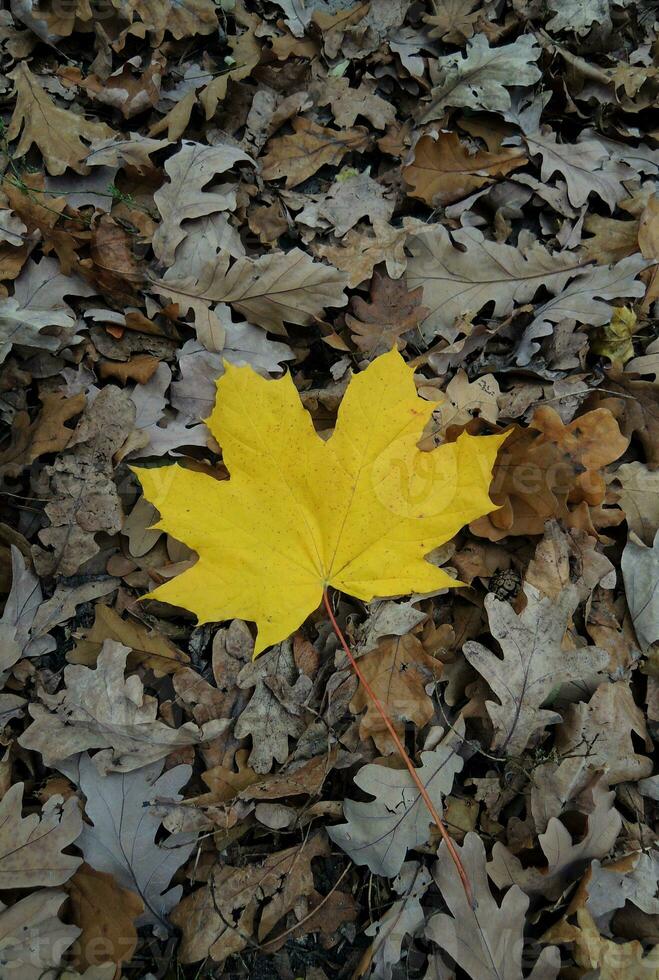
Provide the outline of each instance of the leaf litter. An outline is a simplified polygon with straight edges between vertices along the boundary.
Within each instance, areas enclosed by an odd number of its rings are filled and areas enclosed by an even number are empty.
[[[151,4],[21,0],[0,11],[0,495],[0,725],[0,974],[24,978],[237,977],[395,980],[655,976],[659,967],[656,737],[659,730],[659,560],[657,334],[659,239],[656,16],[646,0],[368,2],[205,0]]]

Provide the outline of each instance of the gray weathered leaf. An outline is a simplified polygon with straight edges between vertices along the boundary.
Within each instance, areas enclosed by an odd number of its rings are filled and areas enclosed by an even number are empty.
[[[158,703],[155,698],[145,695],[142,683],[136,674],[124,679],[126,658],[131,650],[119,643],[107,639],[99,655],[95,669],[76,664],[67,666],[64,671],[65,688],[54,695],[43,694],[44,704],[35,703],[29,706],[34,721],[21,736],[22,747],[40,752],[46,765],[50,766],[86,749],[104,749],[93,758],[100,772],[128,772],[163,758],[177,748],[202,743],[223,732],[231,722],[218,719],[200,727],[189,722],[173,729],[157,719]]]
[[[611,305],[605,301],[625,296],[640,297],[645,294],[645,285],[636,277],[649,263],[639,254],[633,254],[610,266],[592,266],[582,268],[581,274],[553,297],[536,309],[534,319],[525,330],[517,349],[517,364],[527,365],[538,348],[537,338],[551,334],[555,325],[566,318],[594,326],[610,322],[612,312]]]
[[[407,769],[392,769],[372,763],[361,768],[355,777],[355,784],[374,798],[371,802],[344,801],[344,813],[347,823],[329,828],[328,832],[333,841],[343,848],[357,865],[367,865],[374,874],[391,877],[399,873],[408,850],[428,841],[432,819]],[[453,731],[449,732],[436,749],[420,753],[422,762],[417,772],[440,816],[442,812],[442,796],[450,793],[455,775],[462,770],[463,761],[457,753],[464,730],[464,723],[460,720]]]
[[[51,796],[44,805],[41,816],[34,812],[26,817],[22,817],[23,782],[11,785],[0,801],[0,886],[3,890],[41,886],[56,886],[62,884],[70,878],[82,862],[80,858],[62,853],[63,849],[77,840],[82,830],[82,820],[76,799],[64,800],[58,796]]]
[[[468,902],[454,862],[443,840],[440,846],[433,874],[444,902],[448,905],[451,915],[441,913],[431,916],[426,926],[425,936],[433,941],[475,980],[524,980],[522,965],[526,965],[524,933],[525,917],[529,903],[529,897],[515,884],[508,890],[499,906],[491,894],[486,868],[486,857],[484,843],[477,834],[471,832],[466,835],[463,846],[455,845],[471,885],[477,907],[472,909]],[[557,947],[545,947],[528,976],[528,980],[554,980],[560,968],[560,955]]]
[[[62,956],[82,931],[77,926],[63,923],[57,913],[67,898],[66,892],[48,888],[39,890],[21,899],[8,907],[0,902],[0,959],[4,979],[9,980],[55,980],[63,975],[61,971]],[[116,964],[111,963],[107,980],[112,980]],[[72,976],[67,972],[66,977]]]
[[[547,31],[568,31],[580,35],[587,33],[595,23],[603,29],[608,23],[609,29],[611,22],[609,4],[609,0],[547,0],[547,5],[553,16],[546,24]]]
[[[614,910],[623,907],[628,900],[648,915],[659,915],[659,899],[656,895],[659,878],[659,852],[651,849],[648,853],[638,852],[634,855],[635,861],[633,867],[621,871],[616,867],[603,866],[597,858],[591,862],[590,875],[587,884],[588,898],[586,906],[595,920],[606,916]],[[632,855],[622,859],[626,863]]]
[[[592,858],[604,858],[613,846],[622,825],[622,818],[613,805],[615,793],[607,791],[600,780],[594,787],[592,793],[592,808],[588,813],[588,829],[582,840],[575,844],[568,830],[560,820],[554,817],[549,820],[546,832],[539,835],[538,840],[547,861],[547,868],[524,867],[520,859],[499,841],[495,843],[492,853],[492,859],[487,868],[490,877],[498,888],[507,888],[516,884],[529,896],[540,896],[549,901],[558,898],[569,881],[573,881]]]
[[[652,548],[648,547],[631,531],[622,556],[621,563],[627,601],[631,614],[636,634],[643,652],[659,638],[659,531],[657,531]]]
[[[501,112],[510,109],[511,103],[508,87],[533,85],[542,75],[536,63],[541,51],[532,34],[523,34],[512,43],[491,48],[485,34],[477,34],[468,44],[465,58],[461,52],[438,58],[434,64],[434,85],[431,95],[431,105],[422,111],[419,122],[424,123],[441,117],[447,107],[466,107]]]
[[[546,183],[558,170],[566,180],[568,197],[571,205],[576,208],[583,207],[591,193],[596,194],[607,203],[611,212],[619,200],[627,194],[621,182],[635,177],[637,172],[625,163],[612,160],[606,147],[596,139],[583,139],[576,143],[558,143],[556,133],[546,127],[542,130],[525,135],[524,139],[531,154],[540,155],[542,160],[541,179]]]
[[[179,765],[161,775],[164,763],[160,760],[129,773],[111,773],[101,776],[88,754],[84,753],[60,766],[62,772],[76,784],[86,799],[85,811],[92,824],[85,823],[78,843],[88,864],[97,870],[113,875],[119,885],[138,894],[144,903],[145,913],[137,923],[166,924],[166,915],[181,898],[182,886],[169,887],[172,877],[189,856],[195,846],[196,834],[174,834],[156,843],[156,838],[168,803],[180,801],[179,789],[189,780],[192,770],[189,765]]]
[[[270,771],[275,760],[281,763],[285,762],[289,753],[288,737],[300,737],[306,726],[302,713],[289,709],[301,703],[310,691],[310,681],[305,675],[296,678],[297,671],[293,657],[291,641],[287,640],[273,648],[242,668],[237,679],[238,686],[242,689],[254,688],[250,701],[237,719],[234,732],[237,738],[252,737],[252,749],[248,760],[249,764],[257,773],[264,774]],[[290,701],[285,705],[277,694],[283,686],[290,695]]]
[[[188,220],[235,207],[235,194],[232,186],[224,185],[218,190],[204,191],[205,187],[218,175],[230,170],[235,164],[243,162],[253,163],[250,157],[240,149],[227,143],[211,146],[184,139],[180,150],[167,160],[165,169],[170,180],[154,194],[154,201],[162,218],[153,238],[153,249],[158,259],[168,267],[173,264],[177,247],[189,233],[181,224]]]
[[[467,314],[474,315],[486,304],[493,303],[495,316],[511,313],[515,303],[528,303],[542,286],[554,294],[560,293],[569,278],[583,274],[582,264],[569,253],[551,254],[538,244],[525,253],[514,246],[487,240],[477,228],[462,228],[452,233],[453,244],[446,227],[436,223],[409,238],[406,244],[412,255],[407,265],[407,284],[409,289],[423,286],[423,305],[431,311],[420,327],[424,338],[431,341],[438,333],[450,342],[458,335],[454,325],[456,318]]]
[[[56,644],[54,638],[47,636],[37,636],[33,638],[31,632],[35,619],[43,601],[41,587],[38,580],[17,548],[12,545],[11,549],[12,565],[12,585],[0,622],[0,684],[3,679],[2,675],[22,657],[30,657],[41,656],[54,648]]]
[[[507,755],[520,755],[529,741],[548,725],[560,722],[561,715],[542,707],[551,692],[561,684],[589,678],[606,668],[609,660],[607,652],[596,647],[583,647],[571,650],[562,647],[567,627],[579,600],[577,587],[570,585],[555,599],[542,596],[538,590],[527,584],[524,589],[528,604],[518,616],[509,604],[489,594],[485,601],[491,633],[502,648],[503,657],[498,656],[479,643],[470,640],[464,645],[463,652],[468,661],[485,679],[499,700],[485,702],[494,727],[492,748]]]
[[[208,417],[214,405],[216,396],[216,382],[224,372],[224,360],[236,365],[248,364],[256,371],[264,375],[281,372],[281,363],[294,359],[295,355],[289,346],[279,341],[270,340],[262,330],[246,322],[238,323],[230,322],[225,325],[225,345],[220,353],[211,352],[195,341],[188,341],[178,353],[180,378],[172,384],[172,405],[188,419],[202,419]]]
[[[404,864],[399,874],[392,883],[394,890],[399,897],[379,920],[371,923],[365,930],[365,934],[374,938],[373,947],[373,980],[391,980],[395,967],[401,963],[403,943],[407,935],[413,936],[419,932],[425,922],[425,913],[420,901],[431,883],[430,875],[427,869],[416,862],[411,861]]]

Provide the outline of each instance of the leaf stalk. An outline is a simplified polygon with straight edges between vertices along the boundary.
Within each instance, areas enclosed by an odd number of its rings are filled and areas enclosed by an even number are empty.
[[[398,754],[404,763],[447,847],[462,883],[469,905],[473,910],[477,907],[468,876],[453,841],[417,772],[385,708],[361,670],[357,661],[350,649],[334,615],[329,597],[327,587],[323,591],[324,604],[334,631],[356,675],[383,721],[396,747]]]

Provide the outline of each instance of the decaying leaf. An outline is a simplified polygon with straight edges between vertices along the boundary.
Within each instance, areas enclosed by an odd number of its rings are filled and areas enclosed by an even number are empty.
[[[135,412],[128,394],[115,386],[107,385],[83,414],[72,441],[74,448],[45,469],[42,476],[44,487],[49,493],[50,500],[45,509],[51,524],[40,533],[44,548],[35,548],[35,565],[41,574],[74,575],[85,561],[95,555],[98,549],[94,535],[101,531],[112,533],[121,529],[123,515],[121,505],[112,476],[114,455],[124,443],[132,429]]]
[[[281,918],[293,907],[315,891],[312,869],[312,859],[328,853],[327,841],[322,834],[315,834],[303,843],[269,855],[265,860],[239,868],[226,865],[213,867],[208,885],[185,897],[172,914],[171,920],[184,931],[179,955],[182,963],[197,962],[208,957],[221,964],[233,953],[246,948],[247,939],[255,925],[258,912],[262,908],[258,929],[259,941],[265,941]]]
[[[422,304],[422,289],[408,290],[404,280],[387,277],[374,272],[370,288],[370,303],[359,297],[353,298],[350,308],[351,312],[346,315],[346,323],[352,333],[352,338],[357,347],[371,358],[382,354],[391,349],[395,343],[401,350],[405,345],[404,334],[416,329],[428,312]]]
[[[560,942],[574,944],[575,960],[580,968],[585,969],[588,973],[594,972],[604,980],[622,980],[627,977],[653,977],[659,970],[659,946],[655,946],[645,956],[642,942],[636,941],[621,944],[612,941],[601,934],[587,909],[581,908],[576,911],[577,925],[573,926],[563,920],[543,935],[543,942]]]

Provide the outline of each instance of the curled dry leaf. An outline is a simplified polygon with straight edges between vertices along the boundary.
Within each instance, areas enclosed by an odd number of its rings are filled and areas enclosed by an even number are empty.
[[[381,702],[387,705],[389,715],[399,735],[403,735],[406,721],[411,721],[421,728],[430,721],[434,713],[433,699],[426,692],[426,687],[433,684],[441,674],[442,664],[427,653],[418,638],[409,634],[401,636],[382,639],[375,649],[363,655],[359,661],[360,669]],[[380,753],[389,755],[396,750],[392,738],[361,684],[349,705],[354,715],[366,711],[360,721],[360,738],[372,737]]]

